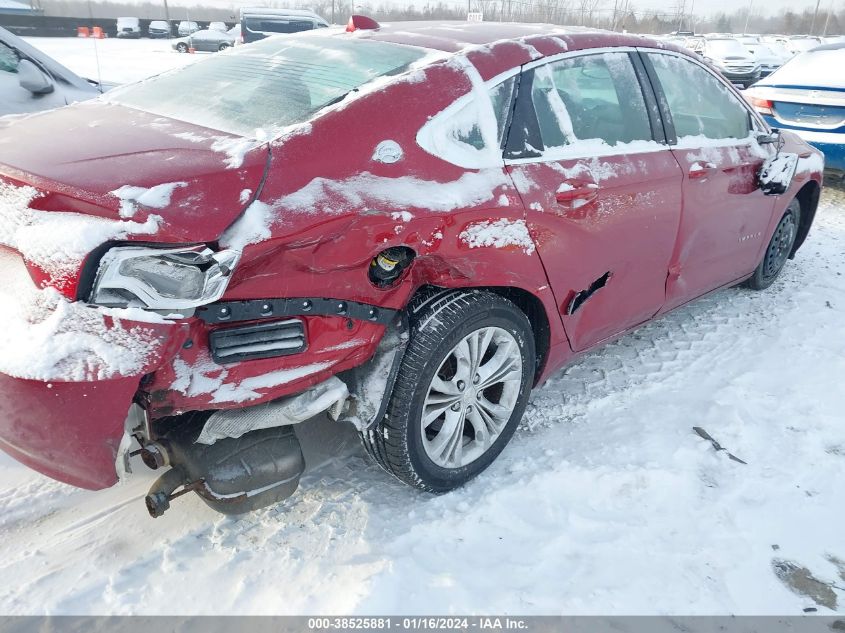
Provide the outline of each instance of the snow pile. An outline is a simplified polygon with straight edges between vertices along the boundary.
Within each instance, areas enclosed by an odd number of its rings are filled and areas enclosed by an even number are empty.
[[[0,249],[0,303],[3,307],[0,317],[0,372],[18,378],[77,382],[139,373],[159,347],[159,341],[153,330],[135,324],[124,325],[121,320],[163,322],[154,315],[136,310],[96,309],[77,302],[70,302],[53,289],[36,290],[19,255]]]
[[[262,394],[258,390],[280,386],[320,372],[332,366],[335,361],[314,363],[307,365],[283,369],[244,379],[239,382],[226,383],[230,371],[215,362],[206,354],[200,356],[192,365],[180,359],[174,359],[173,366],[177,379],[171,384],[171,388],[185,395],[192,397],[209,393],[212,402],[219,403],[244,402],[260,398]]]
[[[249,244],[257,243],[267,239],[271,236],[270,227],[275,217],[273,208],[262,202],[255,199],[243,213],[223,234],[220,239],[221,246],[241,251]]]
[[[216,136],[212,144],[211,149],[215,151],[224,153],[227,157],[225,162],[228,169],[236,169],[242,166],[246,154],[260,145],[260,142],[253,139],[241,137],[236,137]]]
[[[262,394],[257,390],[277,387],[323,371],[332,366],[335,362],[319,362],[275,371],[269,373],[245,379],[237,383],[228,384],[224,383],[212,393],[212,403],[243,402],[260,398]]]
[[[504,218],[497,220],[479,222],[468,225],[458,237],[471,248],[491,247],[496,248],[516,247],[523,250],[527,256],[535,251],[534,243],[529,233],[528,228],[524,220],[511,220]]]
[[[124,221],[95,217],[74,213],[40,211],[28,207],[39,194],[32,186],[19,187],[0,181],[0,244],[18,251],[30,262],[49,275],[55,284],[60,284],[77,273],[84,259],[93,249],[110,240],[123,239],[131,235],[152,234],[156,232],[161,221],[160,216],[150,215],[145,222]]]
[[[124,218],[132,218],[140,206],[158,209],[163,209],[169,205],[173,191],[177,188],[187,186],[188,182],[177,182],[165,183],[148,188],[129,185],[125,185],[109,193],[121,199],[119,215]]]
[[[393,178],[383,177],[364,172],[341,181],[335,181],[323,178],[316,178],[299,190],[284,197],[273,204],[273,208],[302,212],[339,212],[363,205],[365,200],[373,201],[389,206],[410,208],[417,207],[424,202],[426,209],[437,212],[444,212],[472,206],[493,200],[495,188],[508,184],[507,176],[501,168],[464,173],[459,179],[448,182],[425,180],[412,176]]]

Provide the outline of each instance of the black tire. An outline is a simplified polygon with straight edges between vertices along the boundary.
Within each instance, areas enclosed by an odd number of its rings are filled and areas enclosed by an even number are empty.
[[[223,43],[218,46],[218,52],[220,52],[224,51],[229,48],[230,45],[226,43]]]
[[[747,287],[756,290],[762,290],[771,286],[782,270],[792,252],[800,225],[801,211],[800,203],[797,199],[793,199],[779,222],[758,266],[751,277],[743,284]]]
[[[176,50],[181,53],[187,53],[188,51],[188,46],[184,43],[180,43],[176,45]]]
[[[433,290],[420,293],[409,306],[410,338],[384,418],[360,436],[369,454],[388,472],[409,485],[431,492],[442,493],[461,486],[479,474],[493,462],[511,438],[524,412],[534,379],[535,351],[531,325],[525,314],[509,300],[488,291],[454,291]],[[457,467],[444,467],[432,461],[424,445],[424,434],[433,432],[422,429],[422,417],[427,396],[435,374],[441,375],[459,343],[467,337],[486,329],[498,332],[509,341],[515,341],[521,360],[521,381],[516,391],[516,369],[509,373],[511,400],[517,402],[501,431],[477,457]],[[468,413],[461,413],[462,435],[455,435],[461,443],[478,442],[479,438]],[[464,395],[464,402],[472,412],[473,397],[484,403],[490,393],[486,387],[467,388],[478,396]],[[477,416],[481,410],[476,402]],[[514,350],[509,343],[506,349]]]

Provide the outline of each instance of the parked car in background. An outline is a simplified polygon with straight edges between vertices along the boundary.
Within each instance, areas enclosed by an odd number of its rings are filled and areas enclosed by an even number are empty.
[[[316,13],[306,10],[258,8],[242,8],[240,14],[241,34],[243,43],[249,43],[260,40],[270,35],[283,33],[292,33],[328,27],[328,23]]]
[[[797,54],[805,52],[823,44],[821,37],[811,36],[794,36],[788,38],[785,43],[785,45],[793,54]]]
[[[193,21],[189,21],[181,21],[178,25],[177,31],[179,36],[186,36],[200,30],[198,23]]]
[[[706,60],[716,66],[725,77],[735,85],[745,88],[759,80],[761,76],[761,68],[752,55],[739,41],[730,37],[708,37],[694,43],[692,50],[698,53]]]
[[[141,37],[140,19],[136,17],[119,17],[117,20],[117,38],[128,38],[137,39]]]
[[[197,31],[186,37],[177,39],[173,41],[172,46],[176,51],[183,53],[189,52],[190,50],[210,52],[222,51],[234,46],[235,40],[229,33],[206,29]]]
[[[759,65],[761,77],[766,77],[779,68],[792,56],[788,55],[785,57],[774,50],[771,45],[760,42],[749,44],[744,44],[746,49],[751,53],[755,62]]]
[[[228,28],[224,22],[219,21],[209,22],[208,30],[223,32],[227,32]]]
[[[794,134],[774,132],[724,77],[687,50],[631,35],[537,24],[468,23],[378,23],[352,19],[353,32],[315,31],[288,38],[272,37],[117,90],[101,101],[3,124],[0,152],[0,209],[0,238],[6,248],[0,266],[2,356],[0,360],[0,447],[48,476],[95,490],[115,484],[137,442],[143,463],[164,471],[145,499],[151,516],[161,515],[180,493],[193,491],[219,512],[238,514],[277,502],[295,492],[304,464],[295,428],[322,412],[355,427],[371,457],[393,476],[424,491],[447,492],[471,480],[491,464],[515,433],[533,388],[585,352],[704,294],[741,283],[760,291],[773,283],[809,233],[821,190],[821,155]],[[761,172],[782,152],[796,160],[773,197],[761,188]],[[84,136],[44,134],[44,130],[85,129]]]
[[[172,36],[172,31],[169,22],[162,20],[152,20],[148,27],[148,37],[153,38],[164,38]]]
[[[241,24],[237,23],[230,29],[226,32],[234,38],[235,45],[243,43],[241,28]]]
[[[746,95],[755,108],[771,126],[792,131],[824,153],[828,169],[845,174],[845,72],[831,72],[831,69],[845,69],[845,43],[820,46],[795,57],[773,74],[753,86]]]
[[[24,113],[50,109],[93,98],[101,94],[100,86],[95,82],[83,79],[19,37],[0,27],[0,115]]]

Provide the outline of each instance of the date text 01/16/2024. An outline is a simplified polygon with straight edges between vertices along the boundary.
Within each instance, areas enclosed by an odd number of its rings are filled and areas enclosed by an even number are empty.
[[[529,627],[524,619],[505,617],[422,617],[365,617],[309,618],[308,623],[309,630],[417,630],[460,630],[465,631],[471,629],[496,631],[501,630],[525,630]]]

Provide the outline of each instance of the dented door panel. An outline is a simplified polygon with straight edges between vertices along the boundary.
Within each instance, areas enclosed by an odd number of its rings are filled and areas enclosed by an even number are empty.
[[[528,212],[529,224],[555,294],[558,312],[575,351],[580,351],[648,319],[660,309],[664,300],[666,273],[677,235],[681,211],[681,174],[677,163],[668,149],[651,152],[602,158],[516,165],[510,167],[516,184],[531,183],[520,188]],[[556,194],[562,182],[577,179],[595,184],[595,197],[585,202],[558,200]]]

